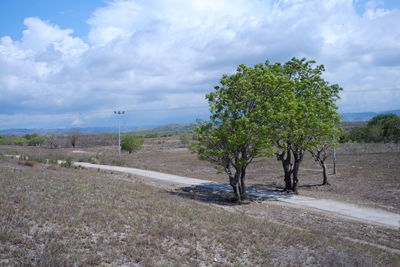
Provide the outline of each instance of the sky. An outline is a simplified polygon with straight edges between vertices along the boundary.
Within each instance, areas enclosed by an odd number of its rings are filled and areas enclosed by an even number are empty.
[[[268,60],[272,62],[285,62],[294,57],[311,59],[325,66],[324,78],[332,84],[338,83],[344,89],[338,102],[339,112],[375,112],[400,109],[400,7],[400,1],[332,0],[168,0],[87,0],[83,1],[51,0],[0,0],[0,129],[15,128],[58,128],[114,126],[119,118],[123,127],[145,127],[174,123],[190,123],[208,117],[208,104],[204,97],[216,85],[223,74],[233,74],[239,64],[253,65]],[[115,110],[126,111],[124,115],[114,115]]]

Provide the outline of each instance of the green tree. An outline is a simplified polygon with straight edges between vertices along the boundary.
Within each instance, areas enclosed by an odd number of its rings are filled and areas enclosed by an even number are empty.
[[[349,137],[352,141],[359,142],[391,142],[398,143],[400,140],[400,117],[394,114],[380,114],[370,119],[366,127],[359,127],[355,128],[350,131]]]
[[[28,145],[31,146],[41,146],[46,140],[46,138],[41,136],[35,136],[28,139]]]
[[[15,140],[14,139],[14,143],[15,145],[19,145],[21,146],[28,143],[28,140],[24,138],[20,138]]]
[[[349,138],[351,141],[360,143],[363,142],[368,142],[369,137],[368,136],[368,128],[366,127],[358,127],[351,129],[351,130],[349,134]]]
[[[129,135],[127,135],[122,138],[121,146],[122,150],[125,150],[131,153],[140,149],[143,143],[143,138],[139,136]]]
[[[327,140],[339,134],[340,117],[337,111],[336,101],[339,97],[339,93],[341,89],[337,84],[331,85],[321,77],[324,70],[324,65],[319,65],[314,67],[314,61],[293,58],[283,65],[275,64],[274,69],[279,77],[285,76],[288,82],[281,84],[275,94],[272,94],[270,102],[274,111],[273,119],[269,118],[263,123],[272,126],[272,139],[275,143],[277,160],[281,161],[284,172],[285,190],[296,192],[299,179],[299,171],[302,160],[306,151],[317,151],[321,145],[327,145]],[[265,112],[272,113],[264,107],[263,107]]]
[[[280,63],[271,64],[267,62],[250,67],[241,64],[234,75],[223,75],[220,86],[216,86],[215,91],[207,95],[211,112],[211,122],[200,127],[196,131],[195,138],[198,142],[194,149],[199,155],[201,159],[205,159],[223,168],[228,175],[236,197],[240,198],[245,191],[244,180],[247,167],[256,156],[270,154],[273,142],[277,159],[281,161],[285,175],[285,190],[297,191],[298,173],[305,151],[313,151],[339,133],[340,120],[335,102],[341,89],[338,85],[329,85],[321,76],[324,69],[323,65],[313,67],[314,61],[300,60],[294,58],[282,66]],[[242,151],[242,147],[246,147],[246,152]]]
[[[269,127],[258,124],[257,105],[261,103],[261,99],[257,98],[257,91],[262,90],[263,84],[271,76],[265,75],[264,77],[260,76],[260,70],[255,68],[250,68],[244,65],[240,65],[234,75],[223,75],[220,81],[220,85],[215,87],[215,90],[206,96],[210,106],[211,115],[209,123],[204,123],[198,126],[195,131],[194,138],[195,142],[192,143],[191,150],[198,153],[200,159],[209,161],[217,168],[221,169],[229,176],[229,182],[233,189],[236,200],[240,201],[246,198],[246,169],[255,157],[271,154],[271,140],[266,138]]]
[[[37,134],[25,134],[24,137],[25,139],[29,140],[38,136]]]
[[[383,128],[383,133],[385,143],[386,142],[391,142],[396,143],[400,142],[400,117],[396,117],[385,122],[382,128]]]
[[[394,114],[381,114],[376,116],[375,116],[368,121],[368,126],[382,126],[387,122],[393,119],[399,118]]]

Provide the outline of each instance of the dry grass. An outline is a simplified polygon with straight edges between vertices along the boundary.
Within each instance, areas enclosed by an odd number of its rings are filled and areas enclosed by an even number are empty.
[[[331,186],[320,186],[322,179],[321,169],[307,154],[300,170],[300,194],[317,197],[337,199],[364,205],[381,208],[394,212],[400,213],[400,176],[397,170],[397,165],[400,159],[400,144],[342,144],[338,149],[337,164],[338,174],[329,176]],[[178,136],[146,139],[143,148],[139,152],[131,154],[124,152],[121,157],[117,157],[117,150],[116,146],[67,149],[48,149],[32,147],[1,146],[0,151],[6,154],[14,153],[30,155],[30,159],[35,158],[65,159],[71,156],[76,160],[146,169],[179,175],[227,183],[227,176],[223,173],[218,173],[214,167],[207,162],[198,160],[196,156],[188,151]],[[254,164],[249,166],[247,173],[247,183],[252,186],[275,190],[283,187],[283,171],[280,163],[273,158],[265,159],[255,159]],[[328,168],[332,168],[331,159],[328,163]]]
[[[13,160],[2,160],[0,164],[0,265],[38,265],[49,266],[72,265],[97,265],[102,264],[119,265],[128,264],[142,266],[298,266],[307,264],[325,266],[370,266],[374,265],[395,266],[400,263],[400,255],[381,248],[344,239],[338,232],[348,228],[333,224],[323,217],[308,215],[286,207],[273,206],[264,208],[263,204],[251,203],[247,207],[223,206],[227,211],[218,206],[180,197],[178,192],[148,186],[127,175],[91,170],[81,170],[53,167],[49,169],[44,165],[38,164],[34,168],[19,165]],[[349,236],[354,239],[366,234],[373,240],[386,239],[381,245],[399,249],[399,232],[370,226],[352,224],[361,234]],[[272,215],[276,221],[269,220]]]

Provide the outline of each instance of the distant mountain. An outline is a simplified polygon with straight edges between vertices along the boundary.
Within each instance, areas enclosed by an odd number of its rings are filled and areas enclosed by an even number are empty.
[[[114,133],[118,132],[118,127],[86,127],[84,128],[76,128],[54,129],[27,129],[23,128],[19,129],[6,129],[0,130],[0,135],[19,135],[30,134],[35,133],[40,135],[59,134],[68,134],[69,131],[73,130],[77,130],[83,133],[100,133],[105,132]],[[149,134],[163,135],[166,134],[179,134],[185,132],[192,131],[194,128],[194,124],[168,124],[170,125],[155,126],[147,128],[129,127],[124,127],[120,130],[125,133],[142,134],[144,135]],[[367,121],[373,117],[377,115],[382,114],[392,113],[400,116],[400,110],[388,110],[390,111],[378,112],[370,112],[348,113],[340,113],[341,117],[344,122],[352,122],[359,121],[357,122]]]
[[[17,129],[10,129],[0,130],[0,135],[21,135],[30,134],[34,133],[40,135],[47,135],[54,134],[67,135],[71,131],[78,131],[83,134],[98,133],[102,133],[106,132],[110,133],[114,133],[118,132],[118,127],[86,127],[84,128],[77,128],[55,129],[23,129],[25,128]],[[170,125],[156,126],[147,128],[129,127],[125,127],[121,128],[121,132],[126,133],[138,134],[142,135],[151,134],[159,135],[172,134],[178,134],[190,131],[194,129],[194,124],[168,124]]]
[[[10,129],[0,130],[0,135],[23,135],[28,134],[35,133],[39,135],[60,134],[68,134],[69,131],[74,130],[80,131],[82,133],[91,133],[112,132],[117,132],[119,128],[113,127],[87,127],[83,128],[77,128],[55,129],[23,129],[25,128],[19,129]],[[131,127],[130,130],[134,129],[136,127]],[[121,131],[126,131],[126,129],[121,129]]]
[[[170,124],[168,125],[160,126],[152,128],[144,129],[138,129],[131,131],[130,132],[130,133],[144,135],[151,134],[160,135],[171,134],[173,135],[191,131],[195,129],[195,124]]]
[[[340,114],[343,121],[350,121],[348,122],[355,121],[367,121],[371,119],[373,117],[380,114],[385,114],[392,113],[397,115],[400,116],[400,110],[388,110],[390,111],[378,112],[369,112],[351,113],[344,113]]]

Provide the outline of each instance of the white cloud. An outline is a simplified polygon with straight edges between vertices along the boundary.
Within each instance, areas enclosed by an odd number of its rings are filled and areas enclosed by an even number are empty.
[[[254,64],[269,59],[273,61],[285,61],[294,56],[314,59],[327,67],[325,78],[345,88],[340,105],[342,111],[360,111],[394,109],[399,107],[395,97],[399,96],[400,80],[400,29],[394,25],[400,25],[400,10],[384,10],[379,3],[367,2],[363,14],[357,13],[353,1],[343,0],[316,1],[214,0],[201,0],[141,1],[115,0],[96,10],[88,20],[91,29],[86,39],[74,37],[73,30],[63,29],[37,18],[26,18],[24,22],[26,27],[21,40],[13,40],[9,37],[2,37],[0,43],[0,67],[1,113],[38,114],[50,113],[93,112],[121,108],[129,110],[172,108],[206,105],[203,95],[211,90],[223,73],[233,72],[239,63]],[[71,119],[66,114],[65,123],[90,123],[89,119]]]

